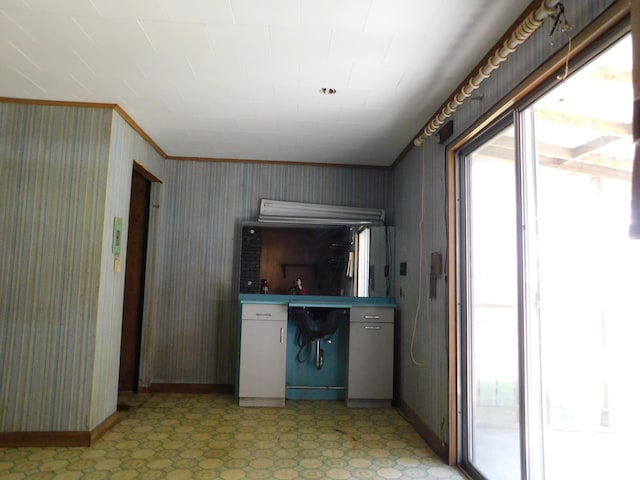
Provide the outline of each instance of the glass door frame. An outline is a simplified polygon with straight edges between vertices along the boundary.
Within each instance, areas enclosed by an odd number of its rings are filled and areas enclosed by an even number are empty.
[[[489,115],[462,135],[447,148],[448,168],[448,206],[450,222],[448,228],[450,250],[457,252],[449,258],[449,326],[450,366],[449,372],[450,398],[450,420],[451,442],[449,446],[449,462],[477,474],[477,478],[484,478],[468,461],[469,451],[464,441],[466,419],[463,407],[470,401],[464,387],[468,379],[459,373],[468,363],[467,349],[468,333],[463,330],[461,320],[468,312],[468,290],[467,268],[469,253],[464,241],[470,226],[465,222],[464,197],[464,157],[494,135],[511,124],[516,127],[516,197],[518,204],[518,299],[520,378],[519,391],[520,395],[521,469],[522,478],[543,478],[544,473],[542,437],[534,432],[543,419],[540,409],[543,390],[530,388],[531,384],[540,385],[539,346],[534,348],[525,341],[529,336],[538,337],[537,305],[537,285],[531,286],[531,275],[537,280],[536,264],[533,272],[526,269],[526,258],[535,258],[536,243],[530,234],[535,232],[535,215],[527,218],[524,205],[531,204],[535,179],[535,151],[527,151],[523,138],[532,134],[529,125],[529,107],[545,93],[558,85],[556,76],[564,66],[564,55],[557,55],[531,77],[538,76],[530,85],[516,91]],[[574,45],[579,45],[579,52],[571,60],[574,72],[630,31],[628,9],[618,5],[592,23],[592,29],[574,38]],[[530,142],[534,149],[536,142]]]
[[[522,356],[524,351],[523,310],[523,290],[522,286],[524,242],[522,236],[522,191],[520,180],[523,176],[520,160],[521,156],[522,142],[517,142],[519,127],[518,116],[514,112],[504,116],[462,148],[456,152],[456,178],[457,204],[456,213],[458,229],[457,241],[459,285],[458,296],[458,358],[459,365],[458,378],[459,392],[460,407],[457,413],[458,418],[457,427],[460,446],[457,452],[457,463],[477,478],[486,478],[474,466],[471,461],[471,427],[473,423],[470,392],[474,390],[470,373],[471,365],[470,351],[471,329],[471,277],[469,267],[471,263],[469,199],[467,197],[470,187],[469,162],[471,153],[501,132],[513,126],[516,131],[514,147],[514,176],[515,200],[517,205],[515,222],[517,246],[517,272],[518,360],[519,420],[521,452],[526,444],[525,422],[523,414],[526,397]],[[525,455],[520,455],[521,475],[524,480],[526,475]]]

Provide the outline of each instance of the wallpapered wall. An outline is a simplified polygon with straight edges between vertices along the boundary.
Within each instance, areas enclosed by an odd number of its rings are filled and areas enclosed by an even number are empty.
[[[91,410],[90,425],[95,426],[116,410],[119,369],[121,327],[124,289],[126,253],[126,241],[121,252],[122,269],[118,272],[114,271],[114,256],[112,252],[112,239],[114,216],[123,218],[124,235],[127,229],[133,161],[135,161],[157,177],[162,178],[165,160],[123,120],[116,111],[112,111],[111,136],[106,184],[106,194],[101,256],[102,264],[100,271],[100,288],[96,329],[96,346],[93,361],[95,365],[91,393]]]
[[[124,271],[114,272],[111,248],[113,219],[117,215],[127,222],[132,165],[134,158],[158,175],[162,174],[163,159],[111,109],[0,103],[0,242],[4,253],[0,259],[1,284],[0,297],[0,432],[52,431],[89,431],[116,410]],[[125,245],[121,260],[126,261]]]
[[[151,223],[158,221],[165,226],[149,253],[154,263],[146,290],[147,300],[154,303],[145,311],[141,379],[142,386],[158,383],[232,384],[235,380],[238,276],[241,221],[257,221],[259,200],[263,198],[366,207],[389,209],[391,194],[390,171],[377,169],[236,163],[213,163],[178,161],[167,161],[162,185],[156,187]]]
[[[436,299],[429,299],[428,273],[430,252],[437,251],[447,256],[455,253],[447,251],[447,221],[455,221],[454,212],[447,212],[446,200],[449,193],[446,188],[447,169],[446,164],[447,144],[440,145],[437,136],[429,138],[421,147],[414,147],[393,171],[393,176],[396,235],[396,259],[410,262],[406,277],[398,277],[396,284],[397,313],[399,320],[399,347],[396,384],[399,396],[440,440],[444,446],[449,443],[448,378],[447,286],[444,275],[438,281],[438,294]],[[548,20],[531,39],[520,47],[473,95],[482,96],[482,100],[467,100],[451,118],[455,124],[451,142],[556,52],[566,47],[568,36],[549,38],[552,22]],[[574,26],[572,36],[580,31],[614,2],[609,0],[565,0],[564,4],[567,18]],[[414,324],[415,338],[412,347]],[[423,215],[422,229],[420,220]]]
[[[106,186],[102,179],[107,176],[111,110],[10,104],[2,103],[0,107],[0,238],[3,254],[0,258],[0,412],[0,431],[44,431],[67,430],[85,431],[89,429],[89,394],[92,382],[100,276],[101,252]]]

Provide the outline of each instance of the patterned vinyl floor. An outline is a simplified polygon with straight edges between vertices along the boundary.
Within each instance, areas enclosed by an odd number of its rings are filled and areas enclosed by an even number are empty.
[[[343,402],[329,401],[288,401],[285,408],[240,408],[233,396],[166,394],[122,395],[119,402],[129,408],[120,412],[120,421],[91,447],[57,448],[14,448],[0,449],[0,480],[35,479],[94,480],[165,479],[277,479],[463,479],[458,472],[442,462],[395,409],[347,409]]]

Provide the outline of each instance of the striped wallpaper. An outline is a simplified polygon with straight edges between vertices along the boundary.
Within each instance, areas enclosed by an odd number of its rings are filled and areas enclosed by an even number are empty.
[[[100,285],[96,331],[96,344],[93,360],[94,370],[92,374],[90,426],[95,426],[116,411],[119,370],[121,327],[123,303],[126,255],[126,240],[123,244],[121,252],[122,269],[119,273],[114,271],[114,256],[112,252],[112,237],[114,217],[123,218],[123,238],[126,239],[127,231],[133,161],[140,163],[149,171],[158,177],[162,177],[164,163],[164,159],[131,128],[116,111],[112,111],[111,139],[108,162],[109,168],[106,177],[106,192],[101,254]]]
[[[87,430],[89,425],[88,394],[91,384],[98,304],[104,207],[111,114],[110,110],[0,103],[0,243],[3,254],[0,258],[1,291],[0,298],[0,431],[32,431]]]
[[[163,159],[112,109],[104,109],[0,103],[0,242],[4,254],[0,259],[2,286],[0,297],[0,432],[56,431],[89,431],[116,411],[124,271],[114,273],[111,248],[113,219],[117,215],[127,222],[132,165],[134,158],[158,176],[162,176]],[[126,244],[122,252],[123,265],[126,260]]]
[[[184,383],[233,384],[235,380],[235,366],[240,222],[257,220],[258,203],[261,198],[381,208],[388,208],[391,191],[389,171],[377,169],[238,163],[209,163],[185,161],[166,161],[161,197],[151,215],[165,227],[153,250],[154,274],[148,279],[147,292],[155,306],[145,312],[141,383]]]

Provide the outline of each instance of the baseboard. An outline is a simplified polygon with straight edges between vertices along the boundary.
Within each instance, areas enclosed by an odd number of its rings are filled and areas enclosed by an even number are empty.
[[[118,422],[119,418],[118,412],[116,411],[108,417],[90,432],[90,444],[95,443],[99,439]]]
[[[392,402],[391,399],[351,399],[347,398],[346,403],[348,408],[388,408],[392,406]]]
[[[195,394],[234,394],[234,386],[225,384],[197,384],[175,383],[153,383],[148,386],[139,389],[139,393],[172,393]]]
[[[239,399],[239,407],[285,407],[285,397],[265,398],[241,397]]]
[[[424,422],[415,412],[412,408],[407,405],[402,399],[398,403],[398,408],[407,420],[435,453],[446,463],[448,463],[448,453],[447,444],[443,445],[441,440]]]
[[[0,448],[35,447],[85,447],[90,446],[107,432],[118,420],[118,414],[116,411],[91,431],[62,431],[40,432],[0,432]]]

